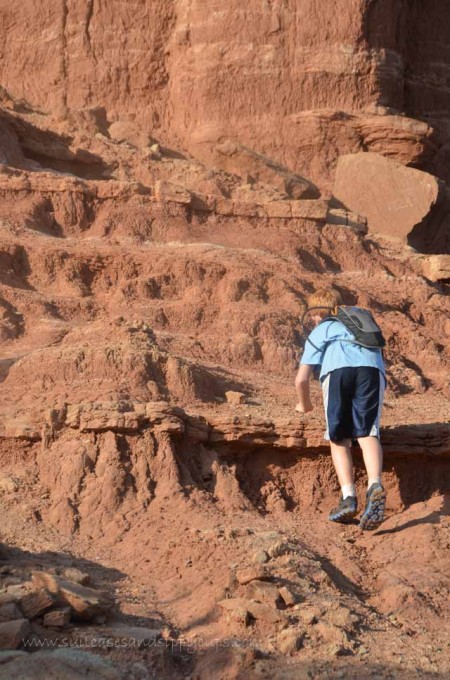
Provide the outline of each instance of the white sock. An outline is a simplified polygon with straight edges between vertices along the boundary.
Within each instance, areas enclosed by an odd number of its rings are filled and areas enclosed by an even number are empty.
[[[353,484],[348,484],[350,485],[344,485],[341,488],[343,500],[350,496],[355,497],[356,495],[355,485]]]
[[[371,489],[369,488],[374,484],[380,484],[381,486],[381,477],[377,477],[373,478],[369,478],[368,480],[367,489]]]

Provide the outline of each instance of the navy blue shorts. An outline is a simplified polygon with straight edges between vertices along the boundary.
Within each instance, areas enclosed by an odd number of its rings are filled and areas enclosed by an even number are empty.
[[[322,383],[322,388],[327,428],[324,438],[337,443],[346,439],[355,439],[359,437],[374,436],[379,437],[379,425],[385,387],[385,378],[378,368],[365,366],[361,367],[347,367],[334,370],[327,374]]]

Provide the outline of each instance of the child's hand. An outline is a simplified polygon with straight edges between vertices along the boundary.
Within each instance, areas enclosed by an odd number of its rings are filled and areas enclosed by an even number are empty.
[[[313,406],[311,402],[308,402],[310,403],[304,405],[299,403],[295,406],[295,411],[301,413],[307,413],[313,410]]]

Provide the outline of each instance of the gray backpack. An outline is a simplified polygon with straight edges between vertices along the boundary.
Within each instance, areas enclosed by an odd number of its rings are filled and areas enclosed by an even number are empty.
[[[351,332],[354,338],[350,339],[338,338],[337,340],[359,345],[369,349],[381,349],[387,344],[381,330],[370,311],[364,308],[353,306],[337,306],[335,315],[324,318],[320,323],[327,321],[340,322]],[[309,338],[307,340],[318,350],[319,350]]]

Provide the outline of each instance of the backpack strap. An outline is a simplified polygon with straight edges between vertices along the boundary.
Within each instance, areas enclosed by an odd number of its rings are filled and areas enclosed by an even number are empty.
[[[307,308],[302,317],[301,322],[303,333],[306,338],[306,342],[309,342],[317,351],[321,351],[309,338],[310,332],[307,332],[304,322],[305,318],[311,311],[316,310],[322,310],[331,311],[332,309],[331,307],[319,306],[314,306],[316,307]],[[326,319],[322,319],[320,323],[321,323]],[[334,317],[325,317],[331,319]]]
[[[315,349],[323,354],[330,343],[334,341],[335,340],[329,340],[326,344],[322,351],[320,348],[319,348],[311,341],[309,335],[306,339],[306,342],[309,342]],[[332,316],[328,317],[326,317],[320,321],[320,322],[317,327],[323,323],[325,321],[339,321],[336,317]],[[308,310],[306,311],[302,319],[302,325],[303,323],[303,319],[306,314],[307,313],[313,309],[331,309],[327,307],[315,307]]]

